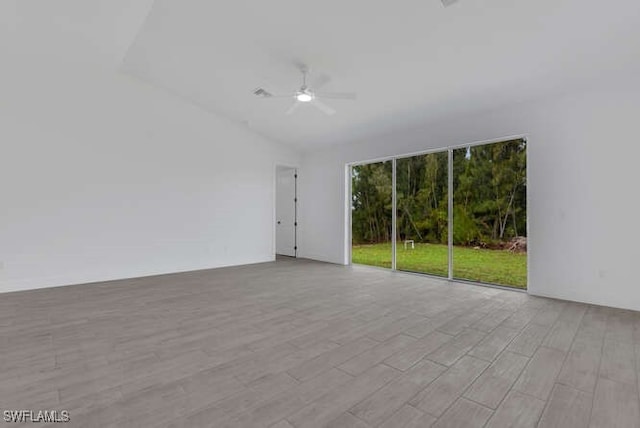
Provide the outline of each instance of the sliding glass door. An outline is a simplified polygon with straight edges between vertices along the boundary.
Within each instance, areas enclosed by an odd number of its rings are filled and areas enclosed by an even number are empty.
[[[448,276],[448,176],[448,156],[446,152],[441,152],[396,159],[396,175],[397,221],[396,268],[400,270],[423,273],[446,277]]]
[[[462,280],[520,288],[527,287],[527,184],[526,177],[527,157],[527,144],[525,139],[519,138],[502,142],[455,147],[425,154],[394,158],[386,161],[351,166],[351,225],[352,263],[363,264]]]
[[[526,238],[527,233],[526,192],[526,143],[522,138],[517,140],[458,148],[453,153],[454,200],[453,205],[453,278],[522,288],[526,288],[527,275]]]
[[[352,263],[388,268],[392,268],[392,257],[393,187],[393,161],[387,161],[351,166],[351,187],[352,191],[351,206],[352,241]]]

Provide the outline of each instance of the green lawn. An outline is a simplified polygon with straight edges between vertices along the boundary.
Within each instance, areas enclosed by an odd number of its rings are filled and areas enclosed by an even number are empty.
[[[526,254],[514,253],[504,250],[475,249],[467,247],[454,247],[453,266],[455,278],[509,286],[526,289],[527,273],[527,259]],[[402,270],[426,273],[443,276],[447,276],[447,262],[448,250],[446,245],[415,243],[415,249],[404,249],[400,241],[397,246],[397,269]],[[391,268],[391,243],[370,245],[354,245],[352,249],[352,263]]]

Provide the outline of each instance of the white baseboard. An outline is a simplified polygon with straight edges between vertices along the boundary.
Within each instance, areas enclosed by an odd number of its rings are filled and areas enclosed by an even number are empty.
[[[36,277],[17,280],[6,280],[0,282],[0,293],[6,293],[41,289],[84,284],[88,285],[113,281],[140,278],[152,276],[163,275],[229,267],[271,262],[275,261],[275,256],[267,256],[237,263],[232,263],[184,266],[172,268],[122,272],[114,274],[106,273],[83,273],[60,276],[40,277]]]

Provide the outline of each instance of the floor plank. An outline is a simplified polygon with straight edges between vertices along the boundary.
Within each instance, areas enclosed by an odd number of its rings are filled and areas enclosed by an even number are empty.
[[[635,427],[640,419],[638,372],[640,368],[640,313],[529,296],[524,293],[475,286],[357,266],[346,267],[295,259],[282,259],[270,263],[4,294],[0,300],[0,401],[5,409],[68,409],[75,426],[98,427],[136,426],[142,421],[149,426],[214,426],[227,428],[386,427],[471,426],[485,423],[488,428],[550,426]]]
[[[530,396],[520,393],[516,391],[512,391],[501,404],[487,424],[485,428],[532,428],[536,427],[545,406],[545,402]]]
[[[462,357],[470,351],[487,335],[485,333],[471,329],[465,329],[457,336],[434,351],[428,354],[427,358],[442,365],[451,366]]]
[[[497,327],[490,333],[478,344],[470,350],[469,355],[492,362],[517,335],[519,331],[503,327]]]
[[[636,428],[640,427],[640,410],[638,402],[638,397],[637,386],[625,383],[618,382],[604,378],[599,378],[596,388],[593,403],[590,426],[592,428]]]
[[[565,386],[557,383],[549,399],[548,404],[537,427],[544,428],[560,427],[569,428],[579,428],[588,426],[592,403],[593,398],[592,394]]]
[[[561,371],[558,377],[558,382],[564,385],[590,393],[594,391],[598,375],[602,353],[602,341],[586,340],[576,338],[564,363]]]
[[[460,397],[433,426],[435,428],[482,428],[488,420],[493,414],[492,410],[486,408],[478,404]]]
[[[403,407],[396,412],[389,418],[378,427],[383,428],[403,428],[413,424],[417,423],[419,419],[425,416],[425,414],[414,407],[407,405],[403,405]],[[433,423],[435,422],[435,418],[431,418]]]
[[[403,374],[402,376],[386,385],[369,397],[359,403],[351,409],[352,413],[361,419],[375,426],[389,418],[407,402],[446,370],[446,367],[439,365],[428,360],[425,360]]]
[[[337,390],[328,393],[303,408],[286,419],[296,427],[322,427],[335,419],[354,405],[376,391],[395,378],[401,373],[396,370],[384,365],[378,365],[360,375],[353,380]]]
[[[532,323],[527,325],[521,332],[509,345],[506,350],[530,357],[532,357],[542,342],[549,331],[549,327]]]
[[[532,396],[542,400],[546,400],[551,392],[557,376],[562,366],[566,354],[553,348],[540,347],[536,352],[514,386],[515,390]]]
[[[467,391],[464,396],[469,399],[492,409],[496,409],[518,378],[520,374],[529,361],[527,357],[517,354],[509,352],[505,352],[477,379]]]
[[[602,353],[602,359],[600,367],[600,376],[614,381],[632,384],[637,384],[635,361],[635,347],[633,343],[610,340],[605,338]]]
[[[414,343],[416,339],[406,335],[399,334],[372,348],[363,353],[348,360],[339,366],[340,369],[352,375],[358,375],[388,358],[396,353],[400,353]]]
[[[445,372],[420,393],[415,396],[409,403],[419,409],[436,417],[440,417],[444,412],[488,366],[489,363],[473,357],[465,356]]]

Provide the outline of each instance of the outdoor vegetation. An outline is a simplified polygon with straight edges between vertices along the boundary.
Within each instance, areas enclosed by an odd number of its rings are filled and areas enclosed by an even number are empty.
[[[467,147],[453,150],[453,211],[454,277],[464,279],[526,288],[526,142],[521,139],[499,143]],[[442,152],[397,159],[396,164],[397,225],[397,269],[447,276],[448,271],[447,247],[448,237],[448,154]],[[392,161],[386,161],[352,167],[352,222],[353,262],[385,267],[391,266],[392,217]],[[405,241],[413,241],[415,247],[404,248]]]

